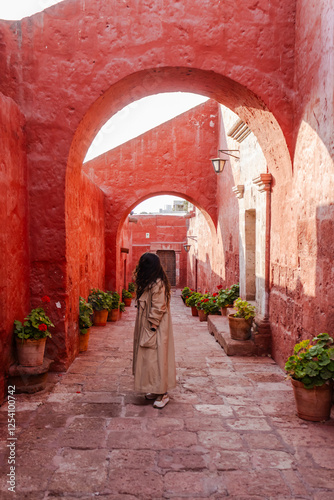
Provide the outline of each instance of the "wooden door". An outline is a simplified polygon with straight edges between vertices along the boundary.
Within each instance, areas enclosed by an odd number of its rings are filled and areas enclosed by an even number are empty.
[[[176,260],[175,251],[173,250],[158,250],[157,253],[160,259],[162,265],[166,273],[169,280],[171,286],[176,286]]]

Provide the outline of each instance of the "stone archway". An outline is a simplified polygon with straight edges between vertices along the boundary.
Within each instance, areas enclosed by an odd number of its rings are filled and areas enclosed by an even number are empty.
[[[66,247],[69,308],[74,310],[78,295],[78,291],[73,284],[79,281],[79,267],[76,263],[78,254],[80,254],[80,194],[78,190],[78,178],[81,174],[81,165],[92,138],[103,123],[114,113],[135,99],[152,93],[175,90],[182,90],[196,92],[213,98],[236,112],[249,126],[257,136],[267,161],[268,169],[274,171],[277,179],[286,179],[291,173],[291,164],[288,149],[282,132],[276,120],[257,96],[241,85],[223,76],[195,69],[175,68],[161,68],[133,74],[113,86],[91,106],[77,129],[73,139],[68,161],[66,181],[67,194],[66,199]],[[112,220],[114,228],[118,224],[114,212],[116,205],[125,203],[121,195],[113,199],[110,210],[106,209],[106,220]],[[107,248],[117,248],[116,235],[115,230],[107,229]],[[111,253],[106,258],[106,271],[108,275],[111,260],[117,265],[117,254]],[[108,285],[116,283],[116,274],[111,280],[107,279]],[[167,183],[162,191],[167,192],[169,188]],[[133,203],[138,201],[137,193]]]
[[[216,226],[214,221],[204,207],[199,204],[198,201],[190,196],[185,188],[185,192],[177,191],[168,191],[154,192],[144,195],[125,211],[121,215],[117,229],[117,232],[114,240],[108,240],[106,246],[111,245],[114,250],[112,253],[112,257],[110,260],[114,262],[115,276],[106,275],[106,283],[112,287],[119,289],[122,282],[121,248],[122,244],[121,240],[123,231],[127,224],[128,220],[127,220],[135,206],[149,198],[161,195],[168,195],[182,198],[188,201],[202,213],[207,225],[209,234],[210,234],[212,245],[213,247],[217,241],[217,235]],[[175,248],[180,247],[180,245],[176,245]],[[109,267],[106,263],[106,269]],[[106,253],[108,250],[106,247]]]

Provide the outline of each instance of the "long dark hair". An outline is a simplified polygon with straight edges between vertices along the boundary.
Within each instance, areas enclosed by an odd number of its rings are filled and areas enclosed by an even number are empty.
[[[135,276],[136,288],[137,300],[141,296],[146,289],[154,284],[159,278],[164,283],[166,300],[168,305],[170,298],[170,285],[166,274],[161,264],[159,257],[155,254],[147,252],[143,254],[140,258],[137,266],[135,272]]]

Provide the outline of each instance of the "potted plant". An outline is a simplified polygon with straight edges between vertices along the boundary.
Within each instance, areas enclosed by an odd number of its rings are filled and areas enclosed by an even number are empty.
[[[80,340],[79,351],[82,352],[87,351],[90,332],[90,328],[92,325],[91,317],[93,313],[93,309],[91,304],[86,301],[83,297],[79,297],[79,322]]]
[[[97,288],[91,290],[87,301],[91,304],[94,311],[94,319],[93,321],[95,326],[105,326],[107,321],[108,314],[111,304],[112,299],[109,293],[105,292]]]
[[[38,307],[31,310],[25,319],[23,323],[17,320],[14,321],[14,333],[16,337],[16,344],[19,364],[23,366],[39,366],[43,364],[46,340],[47,336],[51,338],[51,334],[48,329],[50,327],[55,327],[47,315],[43,307]],[[42,298],[42,302],[46,305],[50,302],[50,298],[46,295]]]
[[[202,295],[196,304],[196,307],[198,311],[198,316],[200,321],[207,321],[207,317],[209,313],[210,304],[209,303],[209,295],[206,291],[206,293]]]
[[[198,310],[196,307],[196,303],[199,302],[199,301],[202,296],[202,294],[198,292],[193,292],[186,300],[186,302],[185,302],[187,306],[191,307],[192,316],[198,316]]]
[[[135,298],[136,294],[136,290],[135,283],[131,282],[129,282],[128,285],[128,291],[132,294],[132,298]]]
[[[108,321],[110,321],[114,322],[118,320],[118,315],[120,299],[120,295],[116,292],[107,292],[110,294],[111,298],[111,305],[108,314]]]
[[[220,309],[220,307],[218,303],[218,293],[213,293],[213,294],[209,296],[209,308],[208,310],[210,315],[219,315],[221,314]]]
[[[233,307],[233,304],[235,300],[239,297],[239,284],[235,284],[230,287],[224,290],[221,286],[217,287],[219,288],[217,303],[221,310],[221,314],[224,316],[228,315],[227,314],[227,308],[229,307]]]
[[[215,315],[220,313],[219,308],[217,304],[217,298],[218,294],[216,293],[215,292],[212,296],[210,293],[205,293],[200,299],[196,306],[198,310],[198,313],[200,321],[207,321],[207,318],[209,314]]]
[[[124,302],[120,302],[119,305],[119,319],[123,318],[122,317],[122,314],[125,310],[125,304]]]
[[[239,298],[234,302],[234,308],[236,309],[236,313],[228,315],[229,326],[231,338],[235,340],[245,340],[249,339],[251,332],[251,328],[254,316],[255,316],[255,307],[248,302]]]
[[[124,303],[126,307],[127,307],[131,306],[132,297],[132,293],[125,289],[123,289],[122,292],[122,300]]]
[[[285,369],[292,383],[296,404],[298,417],[305,420],[318,421],[329,420],[331,411],[334,374],[334,353],[333,338],[327,333],[320,333],[311,340],[305,340],[295,345],[293,355],[289,357],[285,365]]]
[[[184,303],[186,304],[186,299],[194,292],[188,287],[184,287],[181,291],[181,297]]]

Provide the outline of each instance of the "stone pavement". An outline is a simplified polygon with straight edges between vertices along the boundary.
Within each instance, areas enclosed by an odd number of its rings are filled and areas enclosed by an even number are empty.
[[[100,497],[106,500],[163,499],[222,499],[227,497],[234,500],[296,499],[334,500],[334,420],[324,423],[309,423],[296,418],[291,384],[284,380],[284,374],[270,358],[246,358],[228,357],[208,332],[206,323],[200,323],[183,304],[176,291],[172,302],[178,376],[178,387],[171,392],[171,402],[162,410],[155,409],[141,395],[133,394],[131,373],[132,343],[135,307],[128,308],[121,321],[92,329],[89,350],[79,355],[66,373],[52,376],[54,384],[44,391],[33,395],[16,395],[15,471],[16,493],[8,491],[9,468],[8,459],[10,449],[6,447],[8,407],[5,403],[1,408],[0,499],[87,499]]]

